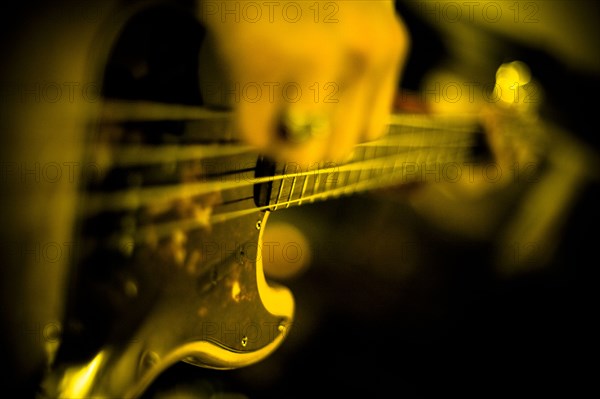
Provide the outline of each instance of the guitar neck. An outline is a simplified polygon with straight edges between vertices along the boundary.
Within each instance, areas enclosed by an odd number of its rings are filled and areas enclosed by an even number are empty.
[[[112,162],[127,175],[132,169],[141,174],[145,165],[165,165],[198,162],[207,170],[184,182],[176,175],[156,186],[127,187],[89,199],[85,212],[94,213],[103,209],[131,209],[219,192],[240,189],[238,194],[226,195],[225,203],[238,203],[252,194],[241,189],[247,188],[253,189],[254,205],[242,209],[222,207],[213,214],[212,221],[222,221],[260,209],[274,210],[387,187],[426,181],[453,180],[461,163],[467,162],[480,137],[477,116],[471,115],[391,114],[388,134],[376,140],[359,144],[344,163],[321,162],[312,164],[278,163],[260,157],[256,149],[240,143],[231,127],[231,113],[209,110],[199,107],[137,102],[111,102],[104,103],[102,121],[109,125],[127,123],[162,123],[171,121],[185,126],[185,131],[175,144],[119,143],[113,151]],[[223,165],[212,174],[207,166]],[[149,176],[145,180],[157,179],[155,175]]]
[[[326,162],[307,164],[290,163],[272,164],[264,160],[259,163],[258,169],[271,169],[273,173],[273,181],[263,194],[259,205],[270,205],[274,210],[382,188],[427,182],[452,181],[459,179],[462,172],[462,165],[469,162],[474,148],[479,138],[476,120],[470,116],[435,116],[420,114],[393,115],[388,134],[379,140],[363,143],[355,147],[347,162],[342,163]]]

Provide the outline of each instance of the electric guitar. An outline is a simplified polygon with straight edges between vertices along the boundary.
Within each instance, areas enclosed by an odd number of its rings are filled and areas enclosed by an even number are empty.
[[[182,361],[214,369],[239,368],[262,360],[283,343],[294,322],[294,295],[286,288],[266,280],[262,265],[262,237],[270,212],[388,187],[403,187],[427,182],[432,174],[452,184],[478,162],[485,142],[479,115],[393,114],[388,135],[375,141],[359,144],[345,164],[324,163],[307,165],[276,163],[237,139],[228,111],[203,108],[196,63],[204,31],[185,2],[132,1],[73,6],[68,12],[56,6],[30,20],[33,36],[22,39],[24,52],[14,48],[15,69],[6,72],[12,84],[5,129],[11,135],[3,175],[10,194],[5,198],[11,235],[18,237],[19,249],[8,256],[7,291],[13,299],[28,305],[8,319],[14,327],[35,319],[42,337],[34,346],[18,342],[13,349],[16,357],[27,357],[34,366],[45,370],[39,389],[40,397],[137,397],[171,364]],[[553,126],[517,113],[502,128],[529,133],[516,141],[543,151],[536,160],[533,172],[549,185],[560,179],[564,187],[554,208],[538,216],[537,230],[547,229],[570,202],[572,189],[584,181],[592,157]],[[541,188],[532,190],[532,198],[548,192]],[[576,153],[582,163],[567,163]],[[517,223],[511,233],[518,232],[526,224]],[[68,18],[74,11],[80,18]]]

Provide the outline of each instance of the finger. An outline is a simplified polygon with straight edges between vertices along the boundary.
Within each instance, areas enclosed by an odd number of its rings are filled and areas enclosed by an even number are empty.
[[[326,157],[334,123],[334,116],[339,100],[339,85],[333,78],[337,76],[341,63],[339,52],[331,43],[327,47],[319,48],[320,56],[316,57],[311,53],[309,59],[304,60],[304,68],[300,69],[297,65],[290,69],[291,75],[299,79],[281,85],[281,96],[284,101],[280,104],[282,108],[278,110],[277,118],[282,129],[278,129],[278,139],[273,143],[279,147],[278,153],[280,157],[305,162],[315,162],[322,161]]]
[[[331,111],[318,106],[300,103],[302,104],[298,104],[288,105],[278,114],[277,137],[273,144],[273,149],[276,153],[276,158],[303,163],[318,162],[322,160],[324,156],[330,131],[330,115]]]
[[[261,151],[267,150],[271,145],[273,141],[277,139],[276,134],[276,120],[275,115],[280,106],[275,100],[271,100],[262,96],[255,101],[252,97],[251,101],[247,98],[239,98],[234,107],[234,126],[236,131],[239,132],[240,138]]]
[[[385,40],[384,51],[381,56],[376,67],[378,70],[371,74],[373,80],[371,86],[373,89],[370,95],[371,99],[367,122],[364,132],[364,140],[373,140],[383,135],[388,131],[390,115],[393,110],[393,104],[394,98],[398,89],[409,46],[409,39],[408,34],[400,23],[391,23],[392,28]]]
[[[345,160],[359,141],[366,113],[366,97],[369,92],[369,80],[365,77],[361,77],[358,81],[345,88],[332,116],[332,131],[329,140],[329,151],[327,155],[328,159],[337,162],[341,162]]]
[[[383,77],[379,76],[376,83],[371,85],[373,89],[366,97],[371,99],[367,107],[365,122],[362,132],[362,140],[367,141],[374,140],[386,134],[389,128],[390,116],[393,109],[393,100],[397,87],[396,68],[388,68]]]

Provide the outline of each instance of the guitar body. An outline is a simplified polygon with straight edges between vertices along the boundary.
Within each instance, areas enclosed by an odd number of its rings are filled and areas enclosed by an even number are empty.
[[[295,303],[288,289],[267,285],[262,269],[261,236],[269,211],[256,209],[255,192],[259,195],[263,187],[245,183],[222,192],[216,188],[196,194],[185,190],[224,178],[242,183],[254,177],[258,154],[215,151],[237,141],[222,119],[201,126],[189,121],[166,121],[147,113],[145,117],[116,117],[120,109],[106,105],[109,101],[130,100],[200,106],[197,62],[203,30],[193,16],[193,5],[185,2],[64,2],[38,6],[32,17],[20,16],[28,24],[14,32],[14,44],[8,38],[6,52],[11,61],[3,72],[3,86],[11,97],[3,106],[3,215],[8,235],[3,238],[4,304],[14,303],[20,311],[6,313],[6,341],[16,374],[8,378],[24,392],[40,384],[43,397],[103,396],[136,397],[164,369],[178,360],[218,369],[241,367],[264,359],[280,344],[292,322]],[[195,154],[182,157],[181,146],[193,147]],[[168,192],[157,199],[151,190]],[[214,214],[227,215],[215,223]]]

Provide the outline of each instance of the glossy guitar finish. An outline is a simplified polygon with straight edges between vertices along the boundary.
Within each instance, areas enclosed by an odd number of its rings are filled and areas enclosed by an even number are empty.
[[[17,89],[44,86],[66,83],[77,89],[71,102],[68,97],[54,102],[35,97],[21,97],[4,109],[9,115],[5,127],[11,131],[9,165],[70,165],[74,168],[70,180],[22,184],[21,176],[9,181],[5,207],[15,209],[14,218],[7,221],[13,235],[26,244],[69,243],[72,256],[55,259],[23,257],[19,251],[13,254],[5,281],[10,281],[12,300],[28,304],[8,322],[17,334],[27,321],[56,326],[61,339],[40,340],[34,348],[13,336],[17,369],[41,368],[46,361],[51,366],[41,388],[43,397],[138,397],[159,372],[174,362],[184,361],[210,368],[228,369],[244,366],[264,359],[282,342],[293,320],[294,300],[288,289],[267,285],[262,269],[260,238],[269,212],[257,209],[237,218],[234,223],[214,223],[209,219],[214,208],[230,211],[254,208],[253,185],[243,185],[239,189],[195,195],[186,194],[186,186],[213,175],[216,158],[220,169],[245,164],[244,178],[251,177],[259,155],[253,153],[217,158],[205,138],[216,144],[233,138],[219,126],[217,134],[205,125],[199,134],[190,133],[159,121],[112,121],[104,101],[125,83],[118,74],[121,60],[118,45],[136,36],[126,32],[134,16],[159,13],[169,25],[179,18],[185,28],[171,35],[202,31],[193,25],[192,9],[179,2],[98,2],[83,6],[70,2],[50,7],[39,20],[31,18],[32,38],[21,43],[30,51],[15,50],[13,69],[4,75]],[[110,194],[120,191],[135,202],[141,190],[171,185],[177,187],[169,200],[154,199],[149,203],[124,209],[111,208]],[[165,145],[196,143],[203,155],[181,161],[177,153],[170,163],[164,159]],[[128,148],[137,153],[143,146],[158,148],[163,159],[136,164],[137,154],[131,158],[122,155]],[[128,88],[127,93],[148,100],[174,100],[147,83],[151,94]],[[81,19],[68,18],[75,10],[81,10]],[[200,36],[182,39],[185,43],[202,40]],[[172,134],[179,134],[181,141],[174,144]],[[111,76],[111,67],[117,68],[117,77]],[[28,208],[21,207],[23,199],[28,200]],[[199,54],[189,47],[192,58]],[[193,77],[186,76],[193,86]]]

